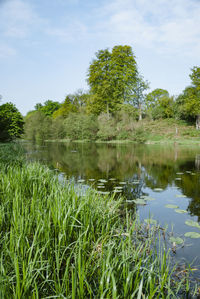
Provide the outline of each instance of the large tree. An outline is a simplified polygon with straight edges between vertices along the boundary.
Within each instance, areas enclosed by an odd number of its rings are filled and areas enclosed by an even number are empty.
[[[200,67],[196,66],[192,68],[190,76],[191,80],[191,86],[185,88],[185,89],[181,95],[177,98],[177,104],[179,112],[182,118],[189,119],[195,118],[196,120],[196,129],[200,129]]]
[[[44,105],[43,105],[40,103],[39,103],[35,105],[35,109],[38,111],[42,111],[46,116],[52,116],[54,112],[58,110],[61,106],[61,104],[60,103],[55,101],[48,100],[44,102]]]
[[[6,103],[0,106],[0,142],[9,141],[15,138],[18,138],[23,132],[23,127],[24,123],[23,118],[21,114],[18,110],[13,103]]]
[[[114,46],[111,52],[107,49],[98,51],[96,54],[96,59],[94,59],[90,65],[88,73],[88,83],[91,89],[91,94],[90,100],[91,112],[98,114],[102,112],[112,113],[119,109],[122,104],[130,98],[132,90],[132,86],[135,84],[137,76],[137,66],[136,62],[135,57],[130,46],[125,45],[125,46]]]

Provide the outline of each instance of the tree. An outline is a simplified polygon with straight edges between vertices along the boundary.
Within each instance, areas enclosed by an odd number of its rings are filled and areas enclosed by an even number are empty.
[[[136,61],[130,46],[115,46],[110,53],[108,49],[98,51],[96,54],[96,59],[94,59],[90,65],[88,73],[88,83],[91,89],[92,96],[90,99],[90,104],[92,107],[92,112],[98,114],[105,111],[109,116],[109,113],[113,113],[119,109],[121,104],[128,100],[128,99],[131,94],[132,87],[136,80],[137,72],[137,66]]]
[[[139,121],[143,120],[142,119],[142,106],[145,102],[145,93],[144,93],[149,87],[149,83],[143,79],[144,78],[140,75],[139,74],[136,78],[136,82],[135,83],[132,87],[132,96],[130,100],[131,103],[138,109],[139,117]]]
[[[61,116],[65,118],[70,114],[68,113],[72,113],[78,112],[78,107],[79,107],[76,99],[74,95],[68,94],[70,95],[67,95],[63,104],[61,104],[61,107],[53,113],[53,118],[56,118]]]
[[[21,114],[18,110],[13,103],[6,103],[0,106],[0,142],[9,141],[15,138],[19,138],[23,132],[23,127],[24,123],[23,118]]]
[[[44,102],[44,105],[43,105],[40,103],[39,103],[35,105],[35,109],[38,111],[42,111],[46,116],[52,116],[54,112],[58,110],[61,106],[61,104],[60,103],[55,101],[48,100]]]
[[[187,119],[195,118],[196,120],[196,129],[200,129],[200,67],[194,67],[191,69],[192,73],[188,76],[190,76],[192,82],[191,86],[185,88],[185,89],[182,94],[178,97],[176,102],[177,102],[179,113],[180,114],[182,118]]]
[[[158,102],[160,98],[167,96],[169,96],[169,94],[167,90],[158,88],[154,90],[146,95],[146,100],[145,98],[146,104],[148,109],[151,109],[155,107]]]

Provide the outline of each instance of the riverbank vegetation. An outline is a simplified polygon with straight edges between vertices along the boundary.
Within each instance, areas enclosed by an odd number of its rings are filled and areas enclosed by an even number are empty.
[[[190,289],[189,276],[189,270],[178,270],[170,261],[170,252],[159,245],[159,226],[144,225],[136,219],[134,211],[127,211],[124,199],[100,195],[91,190],[83,192],[64,181],[61,182],[53,171],[37,163],[29,163],[24,160],[24,156],[20,154],[16,145],[0,145],[0,180],[1,208],[0,226],[1,230],[0,243],[1,252],[0,271],[0,298],[48,298],[52,297],[69,298],[173,298],[189,296]]]

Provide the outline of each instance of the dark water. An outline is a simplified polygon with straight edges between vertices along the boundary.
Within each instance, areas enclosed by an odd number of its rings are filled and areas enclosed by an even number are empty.
[[[128,207],[134,209],[135,205],[134,200],[142,197],[149,196],[155,200],[145,200],[146,205],[137,205],[137,211],[142,219],[153,218],[163,227],[168,226],[169,236],[181,237],[185,243],[176,246],[176,257],[179,259],[185,259],[188,263],[194,262],[193,267],[200,268],[200,238],[195,239],[183,236],[187,232],[195,232],[200,233],[200,228],[198,224],[200,220],[200,147],[182,146],[174,145],[170,146],[150,145],[125,145],[62,143],[47,143],[42,147],[36,146],[29,144],[25,145],[29,153],[29,157],[43,162],[60,171],[61,175],[66,177],[66,179],[73,180],[85,188],[91,186],[99,192],[113,194],[114,190],[117,190],[117,194],[121,194],[128,202]],[[188,220],[193,220],[197,226],[189,226],[184,223]],[[176,208],[166,208],[168,204],[179,206]],[[176,209],[186,211],[183,214],[177,213]],[[199,271],[195,271],[195,276],[199,275]],[[169,247],[174,245],[169,242]]]

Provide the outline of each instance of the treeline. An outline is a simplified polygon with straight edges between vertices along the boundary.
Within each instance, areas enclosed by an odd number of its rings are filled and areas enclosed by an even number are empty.
[[[40,103],[36,104],[35,109],[27,114],[25,118],[24,135],[26,139],[38,142],[49,139],[59,139],[84,140],[82,139],[95,140],[128,139],[143,142],[145,138],[145,133],[141,125],[141,119],[152,120],[171,118],[178,120],[184,120],[191,123],[196,123],[196,128],[200,129],[200,67],[193,67],[190,74],[191,84],[178,96],[171,96],[167,90],[158,88],[148,93],[149,86],[149,82],[144,79],[139,72],[137,63],[131,47],[122,45],[113,47],[112,52],[107,49],[98,51],[95,58],[90,64],[87,75],[87,80],[89,87],[88,91],[79,90],[73,94],[68,94],[62,103],[55,101],[48,100],[43,104]]]

